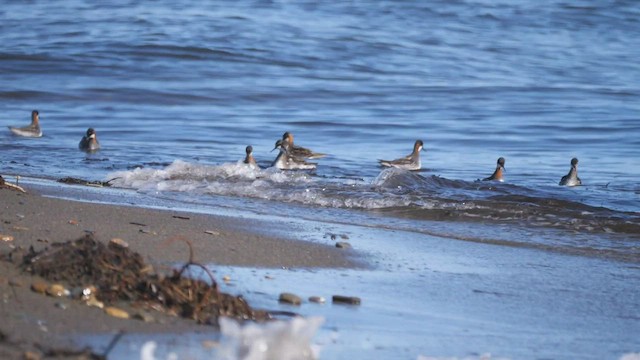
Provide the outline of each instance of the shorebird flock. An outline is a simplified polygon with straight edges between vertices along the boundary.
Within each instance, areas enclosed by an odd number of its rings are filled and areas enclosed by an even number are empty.
[[[283,170],[313,170],[317,168],[317,163],[306,161],[326,157],[325,153],[318,153],[311,150],[294,144],[294,138],[292,132],[285,132],[282,137],[275,142],[274,150],[280,150],[278,155],[270,166]],[[424,145],[423,141],[418,139],[414,142],[413,150],[409,155],[393,160],[378,160],[380,166],[397,168],[410,171],[417,171],[421,169],[420,153],[423,149]],[[39,138],[43,135],[40,125],[39,113],[36,109],[31,112],[31,123],[23,127],[8,126],[9,130],[16,136]],[[80,141],[78,146],[81,151],[94,152],[100,149],[100,145],[98,141],[96,131],[90,127]],[[569,173],[561,178],[559,185],[566,186],[577,186],[582,184],[577,172],[578,158],[572,158]],[[491,176],[481,179],[485,181],[493,181],[504,182],[505,159],[501,156],[497,161],[496,169]],[[244,163],[255,168],[259,167],[253,155],[253,146],[247,146]]]

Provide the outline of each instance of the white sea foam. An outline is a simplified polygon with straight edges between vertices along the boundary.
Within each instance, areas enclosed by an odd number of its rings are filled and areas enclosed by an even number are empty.
[[[223,318],[219,320],[223,337],[218,352],[218,360],[268,360],[272,359],[287,360],[309,360],[318,358],[320,349],[310,342],[325,319],[319,317],[303,318],[297,317],[289,321],[275,321],[263,324],[249,323],[243,326],[233,319]]]
[[[145,192],[165,191],[247,197],[288,202],[317,205],[325,207],[371,209],[405,206],[411,205],[413,200],[406,196],[380,192],[365,184],[355,184],[350,180],[345,184],[334,181],[327,183],[304,172],[282,171],[274,168],[262,169],[252,168],[241,162],[216,165],[195,164],[177,160],[164,169],[144,168],[110,173],[107,178],[116,178],[113,182],[114,186],[134,189]]]

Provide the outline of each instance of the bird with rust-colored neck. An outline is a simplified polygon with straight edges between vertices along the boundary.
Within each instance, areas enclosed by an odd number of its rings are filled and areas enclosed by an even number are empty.
[[[503,174],[505,171],[505,159],[501,156],[497,161],[497,166],[493,174],[489,177],[483,179],[483,181],[497,181],[502,182],[504,181]]]
[[[293,156],[300,158],[314,159],[318,159],[326,156],[326,154],[313,152],[312,150],[299,146],[295,145],[293,139],[293,134],[289,132],[285,132],[282,137],[282,141],[288,141],[289,145],[289,153]]]
[[[249,167],[257,169],[258,167],[257,163],[255,159],[252,154],[254,149],[250,145],[246,147],[245,152],[246,150],[246,155],[244,160],[243,163],[249,165]]]

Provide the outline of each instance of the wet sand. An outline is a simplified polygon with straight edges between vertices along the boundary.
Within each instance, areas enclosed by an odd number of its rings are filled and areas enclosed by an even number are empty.
[[[187,261],[190,251],[184,243],[175,239],[188,239],[193,247],[195,261],[199,263],[266,268],[355,268],[360,262],[348,252],[329,246],[300,240],[272,237],[262,231],[270,226],[269,222],[229,217],[79,202],[44,197],[33,193],[24,194],[6,189],[0,189],[0,235],[13,237],[12,241],[0,241],[0,253],[5,254],[17,247],[42,249],[53,243],[76,239],[91,231],[99,241],[107,242],[114,237],[124,239],[133,251],[141,253],[146,261],[161,271],[168,270],[174,264]],[[196,325],[193,321],[153,313],[156,321],[148,323],[136,320],[123,320],[110,317],[100,310],[69,299],[56,299],[32,292],[29,287],[36,278],[20,271],[12,262],[0,261],[0,326],[0,358],[20,358],[26,350],[42,354],[42,350],[70,346],[69,339],[75,334],[131,332],[210,332],[216,330],[212,327]]]

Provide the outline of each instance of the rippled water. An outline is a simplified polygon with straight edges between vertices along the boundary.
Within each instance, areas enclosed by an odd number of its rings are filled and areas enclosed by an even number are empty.
[[[0,132],[0,173],[13,182],[13,174],[53,180],[69,176],[98,180],[114,179],[112,184],[141,193],[132,200],[140,205],[169,202],[178,208],[225,209],[321,221],[331,231],[356,228],[365,235],[350,240],[377,260],[390,262],[388,273],[362,272],[363,281],[334,281],[344,275],[309,275],[298,282],[356,289],[366,296],[362,311],[368,315],[362,328],[362,314],[327,309],[325,316],[348,334],[329,356],[370,357],[359,344],[383,344],[382,353],[390,355],[408,349],[446,355],[488,350],[518,357],[603,358],[637,350],[630,335],[637,331],[637,266],[640,260],[640,9],[638,1],[511,1],[495,0],[304,2],[244,0],[224,2],[153,1],[58,2],[4,1],[0,9],[0,120],[2,126],[27,124],[31,110],[39,109],[44,137],[39,139],[14,138],[6,129]],[[285,130],[294,133],[297,144],[328,154],[313,172],[284,172],[267,168],[276,154],[270,150]],[[424,140],[423,171],[412,173],[378,168],[376,159],[407,155],[416,139]],[[579,171],[584,187],[566,188],[557,185],[573,157],[580,158]],[[87,127],[95,127],[103,149],[87,156],[76,148]],[[506,183],[497,184],[475,181],[491,174],[500,155],[506,158]],[[239,163],[246,145],[252,145],[262,170],[250,169]],[[452,267],[480,263],[462,279]],[[398,277],[397,271],[405,266],[409,275]],[[87,196],[77,189],[66,196]],[[429,316],[413,313],[420,306]],[[294,275],[282,274],[284,284]]]
[[[148,5],[131,2],[86,3],[78,0],[61,3],[7,1],[0,10],[1,124],[6,125],[27,124],[32,108],[40,111],[44,137],[40,139],[19,139],[5,131],[0,137],[0,172],[49,178],[72,176],[102,180],[119,177],[115,185],[143,190],[182,192],[187,203],[194,195],[244,197],[317,206],[367,210],[415,221],[432,220],[488,221],[537,228],[563,229],[604,239],[602,245],[622,244],[618,252],[638,257],[640,174],[640,6],[634,1],[527,2],[470,1],[318,3],[258,1],[201,4],[163,1]],[[248,144],[253,145],[258,163],[267,168],[276,154],[269,152],[284,131],[295,133],[297,143],[329,154],[312,173],[283,173],[272,170],[248,171],[236,165]],[[375,159],[406,156],[417,137],[425,141],[422,173],[382,172]],[[571,189],[556,186],[573,156],[580,158],[579,173],[585,186]],[[77,143],[87,127],[95,127],[104,149],[88,156],[77,150]],[[498,156],[506,157],[506,184],[475,183],[492,172]],[[528,236],[514,240],[526,244]]]

